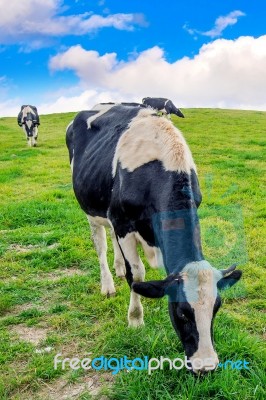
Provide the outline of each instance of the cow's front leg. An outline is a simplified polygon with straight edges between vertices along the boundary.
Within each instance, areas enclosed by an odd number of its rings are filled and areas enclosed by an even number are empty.
[[[138,254],[137,249],[137,241],[134,233],[128,233],[124,238],[120,238],[119,242],[127,264],[127,269],[130,267],[134,282],[144,281],[145,277],[145,268]],[[131,290],[130,295],[130,302],[128,312],[128,322],[130,327],[138,327],[144,324],[143,313],[143,309],[140,298],[140,295]],[[130,272],[131,271],[127,271],[127,279]]]
[[[32,144],[35,148],[37,146],[38,130],[37,126],[36,128],[35,126],[32,139]]]
[[[107,297],[114,295],[116,291],[114,285],[113,278],[108,266],[107,257],[107,249],[106,232],[104,226],[99,224],[94,221],[93,217],[87,216],[90,223],[92,235],[96,250],[99,260],[100,264],[101,282],[101,293],[107,295]]]
[[[22,126],[23,131],[24,131],[28,146],[31,147],[31,138],[28,136],[25,125],[24,123]]]

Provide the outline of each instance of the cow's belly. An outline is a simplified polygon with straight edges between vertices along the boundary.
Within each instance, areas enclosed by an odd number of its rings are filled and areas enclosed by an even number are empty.
[[[109,170],[104,170],[100,175],[94,162],[83,163],[83,168],[76,165],[74,160],[73,171],[73,188],[77,199],[81,207],[86,214],[96,217],[107,218],[107,213],[109,206],[112,192],[113,182],[111,174],[111,166]]]
[[[95,191],[85,190],[88,188],[82,188],[81,190],[77,190],[77,187],[74,187],[74,192],[75,190],[76,197],[81,207],[86,214],[92,216],[92,217],[107,218],[107,214],[109,203],[107,198],[103,196],[98,197],[96,192]]]

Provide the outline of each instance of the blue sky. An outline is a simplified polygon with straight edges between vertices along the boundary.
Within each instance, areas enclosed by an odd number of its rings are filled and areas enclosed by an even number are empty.
[[[193,0],[164,2],[157,0],[98,0],[94,1],[78,0],[8,0],[0,0],[0,115],[16,115],[21,104],[28,103],[36,105],[42,113],[73,111],[89,108],[99,101],[141,100],[145,96],[170,97],[178,107],[211,107],[257,109],[266,110],[265,90],[266,52],[266,5],[264,0],[215,1],[211,0]]]

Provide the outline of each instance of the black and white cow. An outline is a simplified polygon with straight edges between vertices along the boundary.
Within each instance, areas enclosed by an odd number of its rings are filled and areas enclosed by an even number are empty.
[[[19,113],[17,119],[18,125],[22,127],[25,133],[27,141],[29,146],[34,146],[34,148],[37,144],[38,131],[38,127],[40,123],[38,112],[36,107],[35,106],[27,105],[22,105]]]
[[[184,116],[182,112],[174,105],[172,101],[166,98],[161,98],[147,97],[142,99],[142,103],[154,109],[155,110],[159,111],[168,116],[168,118],[171,118],[171,114],[174,114],[182,118],[184,118]]]
[[[241,276],[241,272],[233,266],[225,270],[214,269],[204,258],[202,253],[197,208],[200,204],[201,197],[195,165],[189,148],[180,131],[167,119],[158,117],[150,108],[122,105],[106,105],[102,108],[98,105],[93,110],[80,112],[68,127],[66,137],[72,171],[74,192],[81,207],[86,214],[90,224],[93,238],[99,258],[101,275],[101,292],[109,296],[115,293],[113,278],[108,266],[106,255],[107,249],[105,227],[111,227],[115,258],[114,263],[116,275],[121,277],[125,275],[131,289],[128,320],[130,326],[137,327],[143,324],[143,311],[140,295],[152,298],[159,298],[167,295],[169,299],[169,312],[172,324],[180,338],[195,373],[215,368],[219,362],[214,348],[212,331],[213,319],[221,304],[218,289],[233,285]],[[164,280],[144,282],[145,270],[137,250],[137,243],[140,243],[151,266],[164,266],[168,276]]]

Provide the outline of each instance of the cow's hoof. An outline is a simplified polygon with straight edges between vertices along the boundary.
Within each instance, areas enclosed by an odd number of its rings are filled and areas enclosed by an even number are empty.
[[[102,286],[101,293],[104,295],[108,298],[111,297],[115,296],[116,291],[114,286],[106,287],[107,286],[103,287]]]
[[[128,324],[129,328],[142,328],[140,327],[144,326],[144,322],[143,318],[138,318],[140,319],[134,318],[132,318],[128,320]]]
[[[117,292],[112,292],[114,293],[107,293],[106,296],[108,298],[115,297],[116,293]]]
[[[106,291],[101,290],[101,294],[107,297],[107,298],[114,297],[116,293],[115,289],[113,290]]]
[[[126,279],[125,275],[117,275],[117,279],[118,278],[122,280],[126,280]]]

